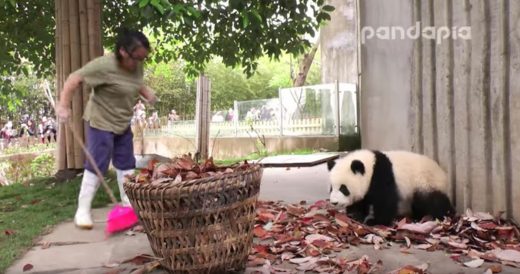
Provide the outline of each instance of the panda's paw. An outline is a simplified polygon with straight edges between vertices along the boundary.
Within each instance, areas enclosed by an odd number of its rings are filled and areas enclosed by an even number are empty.
[[[369,226],[374,226],[378,224],[375,219],[375,218],[368,216],[370,217],[367,217],[364,221],[365,224]]]

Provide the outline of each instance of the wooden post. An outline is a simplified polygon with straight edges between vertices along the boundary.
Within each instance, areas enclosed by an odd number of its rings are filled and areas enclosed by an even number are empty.
[[[341,117],[340,108],[340,96],[339,81],[337,80],[335,80],[335,87],[334,85],[336,100],[336,134],[338,138],[341,134],[341,125],[340,121]]]
[[[80,29],[79,6],[79,1],[70,1],[69,8],[70,32],[70,71],[73,72],[81,67],[81,52]],[[75,92],[72,101],[72,119],[74,130],[77,134],[80,134],[80,137],[83,141],[83,122],[82,118],[83,110],[83,91],[80,86]],[[84,157],[81,146],[73,139],[74,158],[73,159],[75,168],[79,168],[83,167]]]
[[[56,76],[57,82],[56,84],[58,99],[64,84],[70,73],[78,69],[89,61],[102,54],[101,31],[101,0],[55,0],[56,25],[56,68],[57,74]],[[58,171],[82,169],[85,158],[81,147],[75,142],[71,132],[62,123],[59,125],[57,163]],[[72,99],[71,105],[72,109],[72,119],[74,130],[79,134],[81,139],[84,140],[84,123],[82,118],[84,109],[87,102],[90,91],[87,87],[81,87],[75,93]]]
[[[201,73],[197,82],[196,107],[196,116],[195,120],[196,128],[196,156],[197,160],[201,159],[204,160],[208,158],[209,133],[210,112],[210,82],[208,78]]]
[[[278,92],[279,98],[279,109],[280,113],[279,114],[280,122],[279,135],[282,136],[283,136],[283,118],[284,120],[283,113],[283,102],[281,92],[282,92],[280,88],[279,88]]]
[[[236,100],[234,100],[234,105],[233,112],[234,110],[233,117],[233,122],[232,120],[234,127],[234,134],[236,138],[238,135],[238,113],[238,101]]]

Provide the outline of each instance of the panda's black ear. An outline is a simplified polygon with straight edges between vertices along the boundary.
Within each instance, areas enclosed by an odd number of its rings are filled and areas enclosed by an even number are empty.
[[[336,163],[335,160],[330,160],[328,161],[327,162],[327,166],[329,172],[333,167],[334,167]]]
[[[357,160],[355,160],[351,162],[351,169],[354,174],[360,173],[362,175],[366,174],[365,173],[365,169],[364,165],[361,161]]]

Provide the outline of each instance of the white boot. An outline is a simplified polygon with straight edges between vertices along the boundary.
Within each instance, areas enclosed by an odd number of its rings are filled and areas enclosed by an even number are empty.
[[[122,170],[116,169],[117,179],[118,184],[119,188],[122,206],[127,207],[131,207],[131,203],[130,203],[129,199],[124,190],[123,184],[127,179],[124,177],[127,175],[131,175],[134,173],[134,169],[126,170]]]
[[[97,175],[85,169],[83,174],[83,178],[81,183],[81,187],[78,199],[78,207],[75,216],[74,221],[76,226],[82,229],[93,229],[93,223],[90,212],[91,206],[92,201],[100,184],[99,179]]]

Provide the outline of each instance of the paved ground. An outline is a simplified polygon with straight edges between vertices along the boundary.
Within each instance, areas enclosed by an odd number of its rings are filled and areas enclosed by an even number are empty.
[[[71,222],[60,224],[49,234],[44,236],[40,242],[50,242],[56,244],[44,249],[40,246],[35,246],[7,270],[7,274],[22,273],[23,266],[29,263],[35,267],[27,273],[110,273],[110,267],[141,254],[153,254],[145,234],[139,233],[132,236],[121,234],[105,239],[103,231],[104,227],[104,219],[109,208],[94,210],[95,228],[90,231],[77,230]],[[304,200],[311,202],[327,198],[328,191],[327,180],[327,169],[325,163],[314,167],[296,168],[266,168],[264,172],[260,196],[261,200],[282,200],[288,202],[297,202]],[[355,259],[367,254],[372,262],[382,259],[383,265],[382,274],[408,264],[418,265],[426,262],[430,264],[428,273],[484,273],[487,263],[476,269],[467,268],[456,264],[444,252],[428,252],[417,250],[412,250],[413,254],[401,254],[396,247],[380,251],[374,250],[372,246],[362,246],[360,247],[351,247],[338,254]],[[502,273],[520,273],[518,269],[503,267]],[[125,271],[119,273],[128,273],[134,268],[127,264],[121,264],[119,269],[127,267]],[[152,273],[166,273],[163,271],[157,270]],[[245,271],[249,273],[255,269],[249,269]]]

